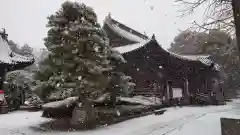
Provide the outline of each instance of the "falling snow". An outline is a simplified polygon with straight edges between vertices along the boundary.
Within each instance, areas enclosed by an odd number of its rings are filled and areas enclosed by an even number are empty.
[[[82,80],[82,76],[78,76],[78,80]]]

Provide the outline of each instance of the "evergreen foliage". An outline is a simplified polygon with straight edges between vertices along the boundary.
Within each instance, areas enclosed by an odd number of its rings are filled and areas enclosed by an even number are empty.
[[[113,92],[113,90],[120,82],[115,80],[115,78],[121,78],[124,74],[117,71],[115,69],[119,64],[125,62],[120,54],[113,55],[117,53],[110,48],[107,36],[97,21],[97,17],[93,9],[83,4],[80,4],[76,2],[67,2],[69,1],[63,3],[61,9],[54,14],[48,17],[48,22],[47,27],[49,27],[48,35],[45,39],[45,45],[50,53],[46,59],[39,63],[39,71],[35,74],[35,78],[40,81],[41,87],[35,87],[42,89],[41,98],[47,100],[47,98],[54,97],[59,99],[63,99],[72,96],[77,96],[85,98],[92,98],[93,93],[98,93]],[[121,90],[118,87],[116,91]]]

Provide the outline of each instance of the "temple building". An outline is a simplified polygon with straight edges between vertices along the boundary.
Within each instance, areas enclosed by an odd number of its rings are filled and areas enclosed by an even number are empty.
[[[189,55],[185,56],[176,54],[163,49],[156,39],[154,35],[150,38],[147,36],[138,32],[115,20],[109,15],[105,18],[103,28],[106,32],[110,41],[111,46],[122,54],[127,63],[120,66],[119,70],[132,77],[134,82],[136,83],[136,87],[133,94],[136,95],[146,95],[144,96],[153,95],[157,96],[168,102],[172,102],[174,99],[174,92],[173,88],[181,88],[181,95],[182,95],[180,99],[182,103],[189,104],[195,101],[202,101],[211,104],[216,104],[223,103],[223,92],[221,88],[220,81],[220,66],[212,61],[211,62],[210,56],[202,55]]]
[[[12,51],[8,44],[7,37],[7,35],[4,30],[3,32],[0,33],[0,90],[4,89],[3,88],[3,85],[5,78],[6,73],[12,71],[22,69],[28,66],[29,66],[35,62],[33,61],[35,61],[33,57],[26,57],[18,54]]]

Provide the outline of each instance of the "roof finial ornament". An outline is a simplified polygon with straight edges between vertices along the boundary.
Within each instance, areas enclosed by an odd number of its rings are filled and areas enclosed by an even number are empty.
[[[152,37],[153,40],[155,40],[155,34],[153,34]]]
[[[111,13],[109,11],[108,16],[110,19],[111,17]]]
[[[0,32],[0,36],[5,40],[8,41],[8,34],[6,34],[6,29],[4,28],[2,28],[2,32]]]
[[[145,37],[147,35],[145,31],[144,32]]]

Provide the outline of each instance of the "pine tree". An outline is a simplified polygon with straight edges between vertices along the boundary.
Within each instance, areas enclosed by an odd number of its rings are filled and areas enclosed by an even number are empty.
[[[121,68],[116,68],[122,66],[127,62],[125,60],[119,52],[112,49],[109,51],[109,55],[108,57],[110,61],[112,66],[113,66],[112,70],[111,70],[108,72],[110,77],[110,82],[107,89],[107,92],[110,93],[110,100],[113,106],[115,106],[116,98],[118,96],[129,96],[132,91],[135,84],[131,82],[131,78],[130,76],[126,76],[123,72],[119,70]]]
[[[45,39],[45,45],[50,52],[49,56],[45,61],[45,69],[40,72],[38,76],[43,81],[47,81],[47,85],[57,92],[61,91],[63,97],[67,96],[71,96],[71,94],[77,94],[80,98],[91,98],[91,93],[98,91],[100,92],[105,90],[108,85],[109,81],[109,77],[107,73],[112,69],[107,58],[108,56],[110,47],[105,33],[101,28],[99,23],[97,23],[97,17],[95,13],[91,8],[86,6],[86,5],[75,2],[66,2],[62,4],[61,9],[54,14],[48,17],[48,23],[47,27],[49,27],[48,35]]]
[[[120,94],[124,96],[128,95],[134,84],[130,82],[131,78],[129,76],[125,76],[123,72],[118,71],[117,67],[126,62],[119,52],[117,52],[110,48],[108,40],[104,32],[100,27],[97,21],[96,15],[91,8],[81,4],[70,2],[64,2],[62,6],[61,10],[50,16],[48,24],[49,29],[47,38],[45,40],[45,44],[49,51],[49,56],[38,64],[39,71],[35,75],[35,79],[40,81],[39,85],[36,89],[36,93],[45,101],[49,101],[49,99],[56,100],[78,95],[82,98],[86,98],[93,93],[105,93],[107,92],[111,94],[111,102],[114,104],[116,100],[116,96]]]
[[[86,118],[86,125],[92,127],[95,119],[93,108],[93,103],[88,99],[93,99],[92,95],[96,93],[103,93],[109,90],[112,96],[112,101],[114,104],[116,100],[116,96],[120,89],[118,86],[122,81],[119,81],[124,74],[115,70],[117,63],[111,63],[112,51],[109,45],[109,42],[105,33],[97,21],[97,17],[93,9],[83,4],[80,4],[76,2],[65,2],[59,11],[49,17],[48,18],[48,25],[49,29],[47,37],[45,39],[45,45],[50,52],[50,53],[47,59],[43,61],[44,68],[37,74],[38,78],[42,81],[41,85],[46,88],[42,94],[44,96],[49,96],[48,94],[55,90],[57,94],[64,98],[74,95],[78,95],[79,99],[79,102],[82,102],[87,115]],[[73,115],[73,120],[78,120],[77,115]],[[116,58],[118,62],[120,57]],[[110,89],[112,85],[113,89]]]

